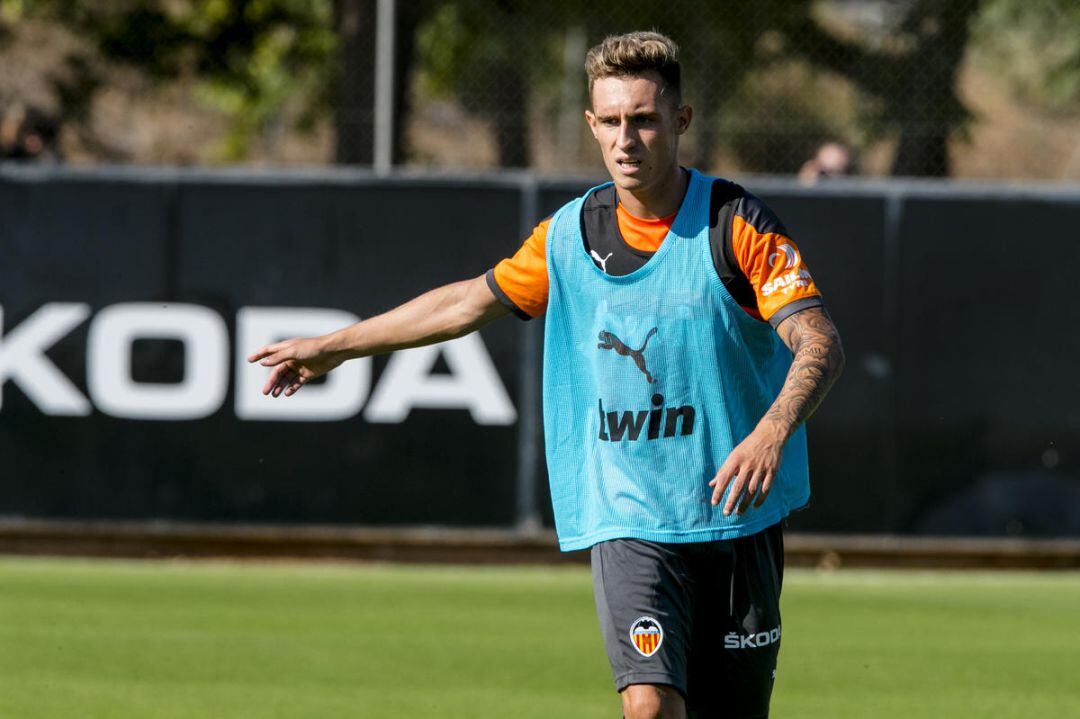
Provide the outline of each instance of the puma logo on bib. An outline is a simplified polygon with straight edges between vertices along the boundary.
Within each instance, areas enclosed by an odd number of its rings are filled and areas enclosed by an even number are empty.
[[[606,330],[599,333],[598,349],[612,349],[618,355],[631,357],[638,368],[645,376],[649,383],[654,383],[656,380],[648,370],[643,354],[652,336],[656,334],[658,327],[654,327],[647,334],[641,347],[635,350],[626,345],[614,334]]]

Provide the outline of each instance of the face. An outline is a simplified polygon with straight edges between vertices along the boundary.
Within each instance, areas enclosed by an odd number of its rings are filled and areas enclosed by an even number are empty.
[[[664,84],[658,73],[650,72],[640,76],[602,78],[594,82],[592,93],[592,109],[585,112],[587,121],[601,149],[606,168],[617,186],[627,190],[642,190],[670,180],[678,165],[678,139],[689,127],[692,111],[688,105],[677,109],[672,101],[661,94]]]

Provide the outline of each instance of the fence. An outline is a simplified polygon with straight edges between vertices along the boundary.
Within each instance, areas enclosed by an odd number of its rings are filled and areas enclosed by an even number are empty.
[[[349,364],[286,403],[258,397],[263,370],[245,366],[243,355],[259,344],[286,335],[315,333],[380,311],[437,284],[479,274],[515,249],[531,225],[590,182],[519,174],[464,177],[397,174],[385,179],[355,170],[273,173],[7,167],[0,170],[0,516],[46,519],[115,519],[511,527],[550,524],[538,415],[542,323],[507,319],[466,340]],[[1080,191],[1066,187],[1016,187],[884,182],[803,187],[788,181],[752,177],[746,183],[778,212],[798,240],[842,333],[849,360],[847,372],[809,426],[814,499],[791,523],[812,531],[1080,537],[1080,382],[1074,369],[1080,319],[1071,279],[1080,257],[1074,229],[1080,219]]]
[[[0,156],[58,155],[80,160],[181,164],[235,162],[309,163],[456,168],[529,167],[543,172],[600,169],[581,111],[588,105],[583,59],[588,48],[610,34],[656,28],[680,43],[685,99],[696,110],[683,147],[693,165],[723,174],[796,173],[830,140],[847,146],[852,170],[870,175],[1080,179],[1080,64],[1080,17],[1072,0],[762,0],[756,2],[619,0],[528,2],[521,0],[324,0],[221,3],[175,2],[103,3],[18,0],[0,6]]]

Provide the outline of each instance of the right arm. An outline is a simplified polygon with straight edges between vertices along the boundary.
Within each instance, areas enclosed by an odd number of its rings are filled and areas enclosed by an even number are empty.
[[[307,382],[328,372],[347,360],[436,343],[460,337],[477,330],[511,312],[493,294],[483,277],[449,284],[430,291],[385,313],[320,337],[291,339],[263,347],[248,357],[248,362],[257,362],[273,369],[262,391],[274,397],[292,395]]]

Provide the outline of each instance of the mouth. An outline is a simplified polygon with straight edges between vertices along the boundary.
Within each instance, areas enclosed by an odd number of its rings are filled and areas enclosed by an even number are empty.
[[[629,174],[636,172],[640,167],[642,163],[640,160],[620,159],[622,160],[616,160],[616,164],[622,172]]]

